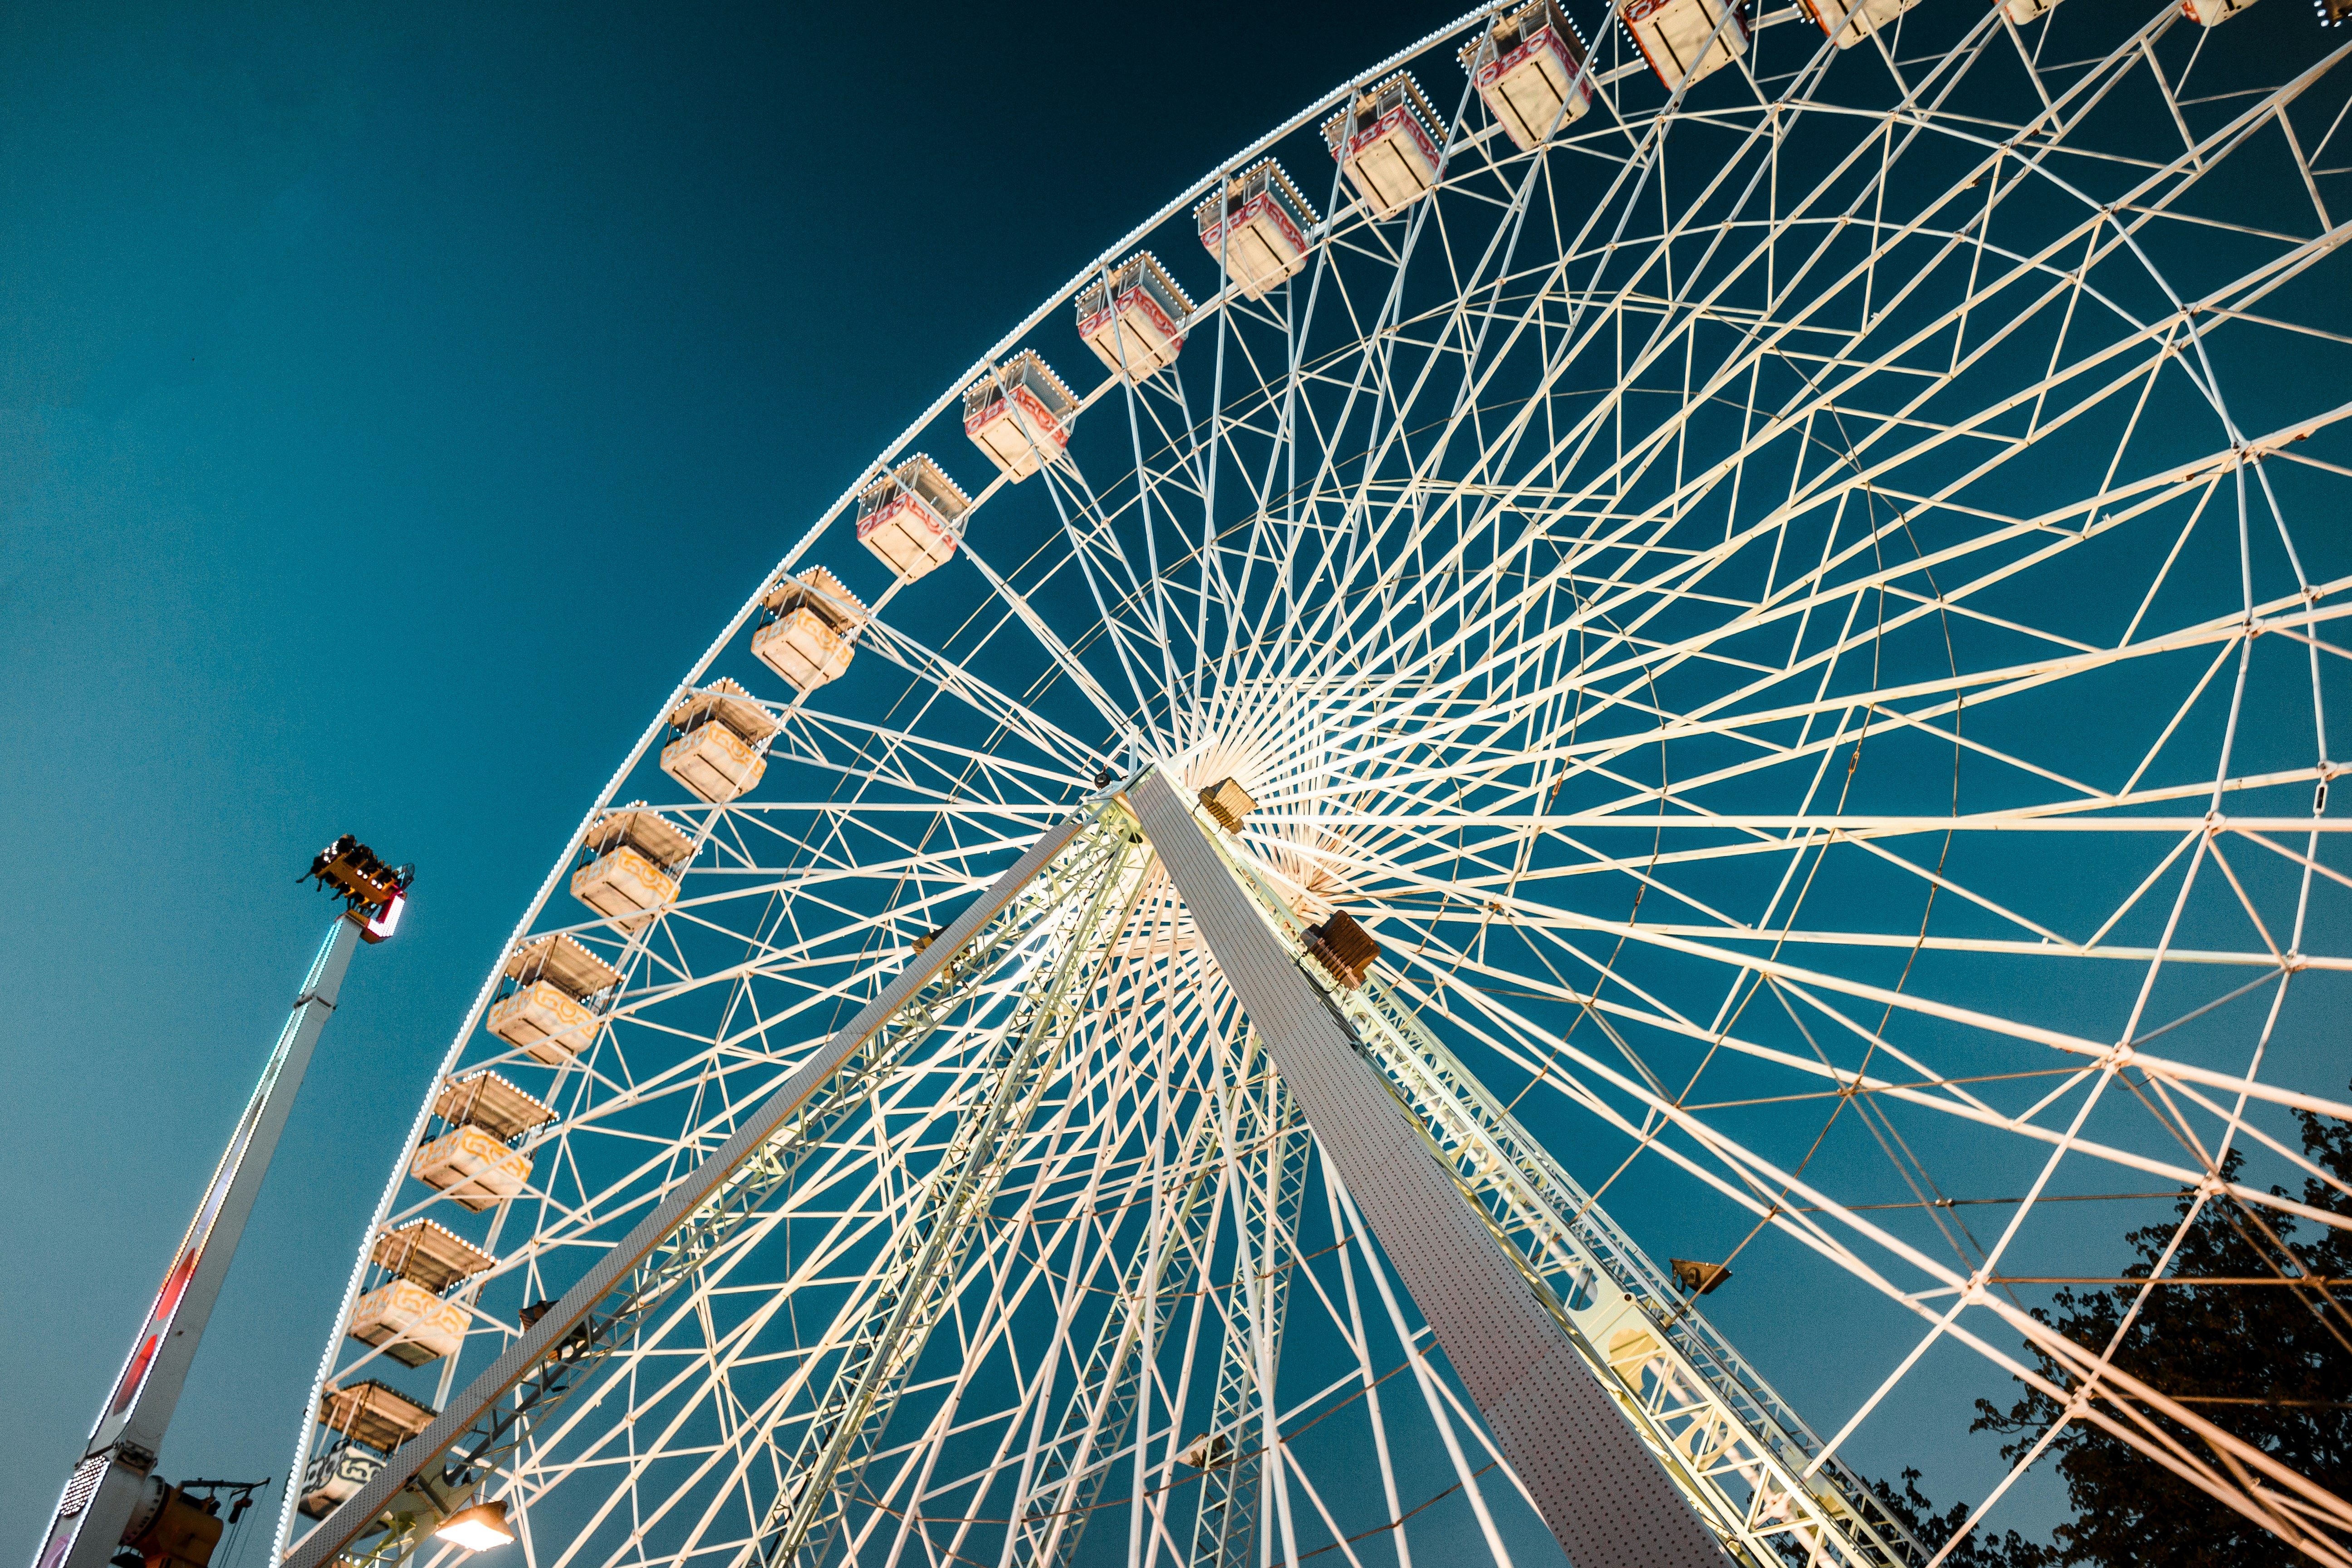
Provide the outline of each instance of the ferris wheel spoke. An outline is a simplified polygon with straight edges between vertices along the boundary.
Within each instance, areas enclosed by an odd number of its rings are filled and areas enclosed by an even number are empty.
[[[738,800],[727,808],[736,821],[768,833],[797,849],[803,847],[772,819],[804,813],[816,820],[810,831],[819,836],[842,833],[848,823],[878,821],[890,813],[917,813],[947,824],[963,824],[985,831],[1003,824],[1050,819],[1066,809],[1056,795],[1068,784],[1066,773],[979,752],[966,745],[888,726],[847,720],[839,724],[844,739],[857,738],[859,750],[828,757],[804,753],[793,759],[814,773],[828,774],[853,792],[824,801],[774,805]]]
[[[1075,1266],[1069,1280],[1071,1288],[1059,1310],[1064,1331],[1057,1331],[1057,1340],[1043,1352],[1043,1360],[1051,1361],[1067,1352],[1068,1310],[1083,1299],[1088,1289],[1085,1275],[1089,1271],[1108,1272],[1112,1279],[1118,1278],[1118,1268],[1108,1249],[1097,1254],[1093,1263]],[[1065,1232],[1073,1225],[1088,1221],[1106,1197],[1117,1195],[1102,1181],[1108,1171],[1098,1164],[1089,1176],[1090,1186],[1084,1195],[1073,1200],[1076,1211],[1058,1224]],[[932,1488],[927,1479],[919,1496],[928,1498],[960,1489],[966,1484],[961,1479],[950,1480],[942,1488]],[[1015,1432],[1022,1412],[1017,1409],[1006,1414],[1008,1443]],[[992,1471],[1004,1468],[1009,1461],[1007,1449],[1001,1444]],[[961,1352],[967,1375],[978,1359],[969,1346]],[[1041,1256],[1054,1253],[1058,1244],[1049,1239],[1037,1248]],[[1013,1222],[1016,1229],[1025,1221],[1025,1217]],[[948,1413],[944,1409],[937,1419],[945,1420]],[[1110,1238],[1102,1237],[1107,1247]]]
[[[760,1323],[757,1316],[731,1336],[735,1344],[715,1343],[680,1366],[667,1382],[647,1394],[631,1393],[631,1421],[622,1429],[631,1436],[631,1453],[600,1460],[596,1453],[617,1439],[618,1432],[607,1433],[575,1458],[534,1466],[542,1499],[565,1480],[584,1474],[611,1489],[581,1538],[593,1538],[593,1528],[626,1502],[639,1529],[661,1523],[673,1511],[689,1506],[697,1491],[722,1462],[740,1456],[743,1435],[758,1430],[789,1392],[789,1384],[772,1392],[761,1405],[741,1409],[724,1374],[712,1372],[736,1359]],[[677,1443],[678,1435],[708,1406],[739,1405],[736,1433],[717,1443]],[[716,1489],[692,1532],[669,1560],[689,1563],[719,1510],[737,1495],[737,1482]],[[666,1496],[641,1500],[641,1489],[653,1478],[657,1465],[680,1459],[701,1461]],[[662,1415],[665,1405],[671,1407],[650,1445],[636,1445],[637,1424]],[[551,1453],[574,1433],[570,1423],[543,1441]],[[607,1565],[619,1562],[629,1550],[625,1542],[604,1559]],[[623,1468],[617,1481],[596,1472],[615,1464]],[[688,1303],[684,1310],[691,1315],[698,1303]]]
[[[1425,470],[1428,463],[1443,454],[1449,443],[1451,431],[1476,412],[1475,384],[1465,384],[1464,392],[1433,445],[1432,456],[1414,465],[1417,474]],[[1525,415],[1513,422],[1512,427],[1475,458],[1477,471],[1507,457],[1519,431],[1526,427]],[[1418,479],[1409,482],[1393,510],[1400,512],[1405,510],[1425,481]],[[1531,311],[1540,309],[1542,301],[1539,293],[1529,308]],[[1464,313],[1457,311],[1452,329],[1458,328]],[[1425,365],[1423,374],[1425,381],[1430,366]],[[1417,400],[1420,389],[1417,385],[1413,396]],[[1464,546],[1456,544],[1457,552]]]
[[[1129,385],[1126,401],[1129,416],[1129,451],[1141,531],[1144,536],[1146,580],[1153,596],[1153,622],[1163,662],[1164,696],[1173,710],[1189,684],[1180,669],[1187,623],[1181,605],[1177,572],[1192,555],[1192,549],[1146,458],[1139,407],[1146,402],[1139,391]],[[1198,490],[1186,490],[1180,480],[1170,488],[1186,506],[1200,500]],[[1209,584],[1205,577],[1193,589],[1204,613]],[[1191,650],[1195,668],[1204,651],[1196,639]],[[1168,721],[1171,738],[1175,728],[1172,710]],[[1162,534],[1167,535],[1165,564],[1162,558]]]
[[[1047,1083],[1052,1051],[1061,1047],[1045,1018],[1057,1015],[1098,921],[1110,912],[1110,897],[1126,881],[1136,890],[1119,893],[1121,913],[1131,911],[1142,879],[1116,874],[1104,879],[1075,939],[1059,958],[1061,975],[1041,1005],[1041,1020],[1034,1027],[1008,1017],[1006,1037],[982,1059],[987,1077],[974,1089],[985,1116],[963,1119],[925,1190],[921,1211],[911,1209],[892,1234],[874,1280],[872,1304],[845,1309],[836,1321],[840,1356],[832,1384],[817,1393],[814,1413],[793,1455],[794,1485],[777,1500],[762,1534],[775,1532],[789,1552],[837,1518],[845,1525],[840,1486],[852,1488],[871,1453],[872,1428],[920,1351],[948,1299],[977,1227],[974,1217],[991,1206]],[[1009,1032],[1017,1026],[1024,1036],[1017,1047]]]
[[[1608,1121],[1643,1152],[1657,1154],[1777,1229],[1932,1324],[1936,1321],[1924,1301],[1965,1285],[1961,1277],[1794,1173],[1775,1164],[1690,1111],[1673,1105],[1643,1080],[1633,1079],[1581,1050],[1549,1043],[1543,1032],[1486,994],[1465,989],[1461,998],[1504,1032],[1496,1040],[1506,1058],[1523,1053],[1522,1068]],[[1927,1292],[1906,1292],[1831,1233],[1815,1215],[1827,1216],[1899,1263],[1926,1271],[1931,1282]],[[1978,1121],[1992,1115],[1957,1100],[1937,1103],[1934,1098],[1873,1084],[1869,1092]],[[1565,1073],[1564,1060],[1612,1087],[1645,1112],[1637,1122]],[[2077,1141],[2068,1150],[2089,1156],[2108,1155],[2135,1169],[2147,1170],[2162,1163]],[[2062,1143],[2065,1136],[2053,1129],[2021,1128],[2042,1145]],[[1658,1132],[1670,1126],[1692,1139],[1696,1152],[1685,1152]],[[1822,1065],[1786,1056],[1786,1065],[1802,1073]],[[2105,1075],[2086,1070],[2069,1081],[2076,1087]],[[1801,1206],[1789,1207],[1791,1196],[1802,1199]]]
[[[1684,896],[1657,875],[1686,862],[1741,856],[1791,857],[1799,860],[1844,838],[1862,839],[1871,826],[1822,818],[1819,826],[1838,828],[1836,840],[1815,833],[1796,839],[1750,838],[1685,851],[1654,848],[1636,855],[1612,857],[1566,840],[1591,858],[1578,866],[1533,868],[1515,864],[1505,875],[1465,844],[1454,851],[1462,866],[1485,865],[1485,873],[1450,877],[1442,885],[1412,879],[1412,866],[1395,854],[1323,859],[1328,869],[1370,896],[1402,877],[1407,889],[1451,889],[1461,909],[1482,907],[1466,895],[1483,894],[1486,913],[1504,913],[1521,929],[1578,929],[1579,918],[1521,890],[1568,876],[1628,874],[1673,898]],[[2212,825],[2200,820],[2168,821],[2137,818],[2107,823],[2047,824],[2095,831],[2178,834],[2174,847],[2088,941],[2078,943],[2052,933],[2043,941],[2029,943],[1905,933],[1807,931],[1787,925],[1767,930],[1745,925],[1718,915],[1708,925],[1682,927],[1648,920],[1643,926],[1675,934],[1811,944],[1916,946],[1921,950],[2007,952],[2046,957],[2149,958],[2158,949],[2106,943],[2104,936],[2189,846],[2204,841]],[[2209,952],[2178,949],[2178,962],[2278,966],[2289,962],[2273,951]],[[1969,824],[1947,819],[1922,819],[1917,828],[1943,834],[1969,828],[2008,830],[2036,826],[2032,818]],[[2293,963],[2315,969],[2341,966],[2341,957],[2297,952]],[[1690,819],[1659,818],[1631,826],[1693,826]],[[1511,840],[1499,831],[1488,841],[1500,847]],[[1447,824],[1431,824],[1431,845]],[[1953,889],[1974,900],[1979,897],[1952,882]],[[2041,927],[2021,918],[2018,922],[2038,931]]]
[[[966,545],[965,553],[980,570],[993,594],[1012,609],[1024,626],[1030,631],[1061,672],[1067,676],[1116,736],[1132,736],[1140,716],[1123,710],[1081,660],[1073,647],[1053,630],[1027,597]],[[1076,748],[1082,756],[1087,748]]]
[[[1282,489],[1291,498],[1293,516],[1303,493],[1311,516],[1334,477],[1335,435],[1349,423],[1370,382],[1376,403],[1399,404],[1391,375],[1402,326],[1399,321],[1405,275],[1421,232],[1418,220],[1385,276],[1385,290],[1370,325],[1355,322],[1363,349],[1348,354],[1355,363],[1333,416],[1338,427],[1326,431],[1311,391],[1321,373],[1304,357],[1304,342],[1312,331],[1316,304],[1327,284],[1335,289],[1353,320],[1356,310],[1339,272],[1318,262],[1304,322],[1291,333],[1277,440],[1268,458],[1266,489],[1276,489],[1273,463],[1287,455],[1292,465],[1290,482]],[[1268,617],[1298,613],[1291,586],[1305,565],[1301,552],[1316,531],[1294,528],[1282,549],[1284,564],[1276,575],[1286,593],[1266,602]],[[1327,563],[1355,527],[1355,509],[1341,500],[1336,527],[1324,543],[1323,557]],[[1301,432],[1313,431],[1319,456],[1302,488],[1296,477],[1297,448]],[[1377,448],[1365,460],[1366,482],[1386,455]],[[1266,665],[1261,678],[1278,678],[1293,669]],[[1291,637],[1278,643],[1295,651],[1313,639]],[[1263,624],[1252,645],[1267,645]]]
[[[709,1495],[680,1546],[667,1560],[687,1563],[715,1550],[707,1538],[723,1509],[745,1507],[749,1500],[747,1454],[748,1443],[766,1427],[791,1389],[789,1384],[773,1391],[761,1404],[738,1409],[723,1377],[689,1391],[689,1381],[709,1376],[702,1365],[689,1364],[667,1386],[632,1411],[632,1425],[655,1418],[664,1402],[675,1398],[667,1426],[655,1445],[602,1463],[625,1465],[624,1484],[612,1489],[591,1523],[600,1524],[625,1501],[639,1530],[658,1525],[692,1506],[700,1491]],[[735,1409],[734,1430],[719,1442],[672,1446],[677,1434],[707,1410]],[[544,1496],[561,1481],[587,1470],[589,1479],[612,1484],[589,1468],[598,1461],[583,1460],[545,1468]],[[661,1476],[656,1467],[682,1460],[701,1461],[681,1477]],[[614,1548],[604,1561],[610,1565],[634,1554],[628,1542]],[[643,1497],[657,1481],[667,1493]],[[712,1481],[721,1465],[731,1465],[727,1474]],[[756,1521],[747,1517],[742,1523],[747,1530]]]
[[[1044,756],[1066,763],[1075,770],[1088,749],[1020,701],[998,691],[959,664],[927,648],[898,629],[877,622],[868,624],[865,646],[939,691],[968,706],[989,721],[1020,736]]]
[[[777,1392],[767,1420],[753,1422],[746,1431],[746,1437],[736,1447],[734,1468],[721,1495],[736,1495],[755,1461],[774,1451],[779,1441],[779,1419],[783,1414],[785,1396],[800,1399],[803,1384],[796,1380]],[[687,1556],[700,1540],[713,1520],[713,1514],[708,1511],[678,1556]],[[823,1354],[826,1345],[822,1342],[814,1352],[803,1360],[814,1366],[817,1354]],[[781,1486],[785,1471],[774,1468],[774,1480]],[[746,1537],[746,1543],[757,1539],[757,1531]],[[752,1526],[752,1519],[746,1519],[746,1526]],[[805,1278],[810,1269],[803,1269]]]
[[[1817,411],[1836,406],[1850,387],[1891,369],[1891,360],[1901,353],[1899,348],[1875,362],[1850,368],[1847,384],[1815,386],[1810,402],[1786,406],[1778,411],[1764,431],[1749,437],[1738,454],[1720,461],[1696,483],[1710,485],[1752,457],[1756,442],[1772,437],[1771,426],[1809,420]],[[1751,365],[1759,365],[1781,346],[1775,341],[1759,340],[1746,355],[1732,355],[1712,383],[1694,394],[1695,401],[1702,405]],[[1622,414],[1622,405],[1613,403],[1593,410],[1580,427],[1563,435],[1556,444],[1557,450],[1567,451],[1572,443],[1586,444],[1598,433],[1597,420],[1601,414]],[[1671,423],[1649,433],[1633,454],[1636,458],[1662,445],[1665,438],[1679,432],[1679,425]],[[1916,332],[1913,342],[1923,342],[1938,334],[1958,312],[1957,307],[1942,320]],[[1866,469],[1839,489],[1809,497],[1810,503],[1817,505],[1855,484],[1877,477]],[[1971,360],[1982,360],[1999,343],[1997,340],[1978,346]],[[2044,302],[2065,292],[2067,286],[2060,283],[2045,293]],[[1937,389],[1934,386],[1914,396],[1912,406],[1917,406]],[[1631,385],[1635,378],[1632,374],[1620,373],[1620,386]],[[1782,327],[1780,336],[1797,329],[1802,322],[1795,321]],[[1983,292],[1995,293],[2009,281],[2003,278]],[[2130,345],[2130,339],[2105,351],[2110,355]],[[1972,426],[1966,424],[1951,428],[1954,435],[1967,432]]]
[[[1431,1372],[1424,1360],[1427,1351],[1436,1349],[1433,1342],[1425,1349],[1416,1343],[1423,1335],[1408,1327],[1381,1258],[1360,1240],[1370,1233],[1343,1186],[1327,1171],[1326,1186],[1334,1190],[1349,1235],[1358,1239],[1357,1256],[1382,1306],[1391,1331],[1407,1349],[1407,1359],[1425,1412],[1439,1436],[1456,1483],[1469,1502],[1485,1544],[1498,1564],[1511,1562],[1478,1481],[1482,1468],[1473,1468],[1456,1435],[1438,1378]]]
[[[1930,1110],[2041,1144],[2063,1143],[2071,1152],[2193,1188],[2210,1173],[2102,1142],[2073,1138],[2029,1119],[2005,1116],[1971,1098],[1948,1097],[1862,1074],[1724,1033],[1712,1034],[1681,1020],[1569,992],[1559,999],[1671,1034],[1703,1041],[1736,1054],[1839,1085],[1846,1093],[1864,1092]],[[1818,993],[1842,993],[1885,1005],[1889,994],[1759,961],[1750,961],[1768,984],[1796,997],[1873,1049],[1902,1059],[1934,1083],[1941,1079],[1874,1032],[1845,1016]],[[2085,1040],[2059,1049],[2096,1060],[2105,1072],[2126,1061],[2150,1079],[2201,1084],[2280,1103],[2295,1104],[2309,1097],[2136,1051],[2124,1058]],[[1464,985],[1455,976],[1466,973],[1487,973],[1533,992],[1548,988],[1522,974],[1494,969],[1430,942],[1451,963],[1451,974],[1437,973],[1433,960],[1421,959],[1453,996],[1488,1016],[1510,1016],[1517,1029],[1528,1026],[1487,990]],[[1682,1111],[1646,1083],[1626,1078],[1597,1058],[1563,1042],[1551,1052],[1607,1081],[1649,1113],[1681,1125]],[[1969,1015],[1968,1010],[1916,998],[1910,1009],[2011,1037],[2049,1043],[2049,1032]],[[2335,1227],[2347,1224],[2341,1216],[2240,1184],[2228,1186],[2236,1199]],[[1538,1079],[1553,1070],[1531,1060],[1514,1063]],[[1528,1039],[1542,1039],[1543,1031],[1528,1029]],[[1636,1124],[1620,1118],[1623,1129]]]
[[[1176,392],[1186,441],[1171,442],[1192,481],[1200,510],[1200,534],[1197,545],[1186,541],[1199,574],[1199,596],[1192,635],[1195,656],[1191,679],[1192,708],[1197,711],[1206,702],[1209,673],[1221,662],[1216,654],[1230,656],[1242,611],[1241,586],[1226,574],[1224,553],[1215,547],[1218,510],[1216,494],[1218,418],[1213,414],[1206,422],[1205,432],[1195,439],[1193,433],[1202,428],[1192,416],[1180,377]],[[1223,647],[1213,654],[1210,616],[1213,604],[1225,637]],[[1219,315],[1219,381],[1222,377],[1224,318]],[[1192,739],[1184,736],[1181,743],[1190,746]]]
[[[1168,636],[1167,581],[1149,562],[1141,577],[1118,539],[1114,514],[1106,511],[1076,460],[1066,458],[1061,465],[1043,470],[1074,560],[1077,562],[1137,702],[1136,723],[1150,726],[1157,740],[1157,705],[1145,695],[1147,685],[1161,693],[1181,688],[1175,667],[1176,651]],[[1149,536],[1150,526],[1142,489],[1138,489],[1139,529]],[[1115,566],[1123,589],[1108,570]]]
[[[2229,617],[2094,654],[1907,684],[1902,688],[1819,699],[1810,703],[1770,709],[1736,721],[1679,721],[1620,739],[1578,742],[1527,756],[1528,761],[1548,762],[1593,755],[1616,755],[1661,741],[1737,731],[1822,715],[1843,715],[1858,710],[1881,713],[1894,721],[1920,725],[1957,711],[1964,700],[1971,709],[2126,660],[2147,658],[2216,640],[2232,647],[2245,636],[2242,617]],[[1842,728],[1838,734],[1818,738],[1774,755],[1684,781],[1685,795],[1760,767],[1837,746],[1846,738]],[[2257,616],[2279,617],[2285,629],[2329,618],[2341,612],[2299,609],[2301,595],[2257,606]],[[1903,699],[1971,687],[1981,688],[1972,695],[1900,714],[1891,704]],[[1791,674],[1825,663],[1844,651],[1869,647],[1876,638],[1857,634],[1792,666]],[[1718,700],[1709,706],[1727,707],[1740,696],[1779,681],[1776,676]],[[2069,784],[2090,800],[2111,799],[2092,786]],[[1926,605],[1898,619],[1923,618],[1936,608]],[[1649,671],[1643,670],[1641,682],[1629,689],[1645,689]]]
[[[1365,340],[1379,344],[1383,365],[1379,392],[1399,409],[1389,439],[1402,445],[1404,422],[1430,387],[1450,340],[1466,365],[1475,365],[1492,320],[1475,304],[1481,289],[1496,297],[1506,281],[1509,262],[1528,211],[1536,179],[1531,168],[1466,275],[1455,261],[1441,215],[1435,220],[1442,251],[1453,274],[1455,299],[1443,318],[1430,324],[1431,335],[1412,388],[1400,394],[1393,383],[1391,367],[1402,333],[1388,329],[1387,321],[1402,306],[1396,293],[1383,308],[1381,325]],[[1429,457],[1414,466],[1419,472],[1444,457],[1454,431],[1476,415],[1483,377],[1465,376],[1435,437]],[[1368,455],[1359,497],[1367,496],[1373,474],[1383,465],[1387,450],[1376,445]],[[1349,405],[1361,391],[1361,374],[1348,389]],[[1414,479],[1400,498],[1399,510],[1419,481]],[[1327,443],[1324,460],[1326,473],[1335,455]],[[1530,302],[1529,310],[1540,309],[1540,293]],[[1344,404],[1339,416],[1343,425],[1349,409]]]

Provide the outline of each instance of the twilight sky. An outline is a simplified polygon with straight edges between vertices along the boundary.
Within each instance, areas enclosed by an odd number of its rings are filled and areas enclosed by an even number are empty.
[[[0,12],[0,707],[15,742],[0,752],[11,896],[0,901],[0,1048],[9,1126],[0,1159],[0,1552],[29,1548],[331,912],[294,880],[316,847],[347,830],[420,869],[405,930],[357,959],[174,1425],[164,1473],[279,1479],[351,1254],[419,1093],[548,859],[683,668],[786,544],[931,397],[1031,305],[1201,172],[1320,90],[1451,17],[1452,8],[1388,3],[1163,7],[914,7],[836,14],[767,6],[100,5],[25,0]],[[1922,1433],[1916,1454],[1941,1501],[1997,1473],[1987,1441]],[[2311,45],[2302,7],[2277,0],[2246,22]],[[1965,1448],[1977,1465],[1937,1490],[1937,1461]]]

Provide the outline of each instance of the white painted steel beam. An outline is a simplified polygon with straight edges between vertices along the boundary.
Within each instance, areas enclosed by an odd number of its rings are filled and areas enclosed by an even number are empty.
[[[1097,953],[1107,914],[1113,933],[1124,923],[1140,889],[1137,852],[1112,860],[1087,901],[1082,920],[1003,1031],[985,1096],[962,1118],[925,1192],[889,1237],[884,1259],[872,1267],[872,1293],[851,1321],[853,1336],[822,1394],[789,1465],[790,1485],[780,1491],[751,1549],[766,1563],[791,1563],[814,1538],[817,1561],[832,1558],[821,1541],[826,1525],[846,1526],[845,1495],[852,1492],[898,1392],[950,1300],[961,1264],[1017,1155],[1058,1056],[1080,1015],[1071,994]]]
[[[1726,1563],[1727,1555],[1586,1366],[1558,1320],[1431,1152],[1423,1133],[1361,1053],[1361,1045],[1259,914],[1170,779],[1155,767],[1133,781],[1124,796],[1184,900],[1225,977],[1258,1031],[1325,1154],[1419,1308],[1511,1465],[1576,1568],[1670,1568]]]
[[[1627,1413],[1659,1461],[1721,1530],[1745,1543],[1744,1561],[1765,1565],[1797,1559],[1826,1568],[1894,1568],[1926,1557],[1857,1474],[1846,1467],[1662,1271],[1408,1008],[1374,984],[1338,1000],[1373,1061],[1504,1235],[1559,1298],[1594,1376]]]
[[[842,1068],[1025,889],[1092,820],[1083,813],[1054,827],[845,1026],[761,1103],[717,1153],[673,1188],[657,1209],[605,1255],[417,1437],[402,1446],[371,1481],[293,1546],[284,1559],[288,1568],[322,1568],[370,1529],[411,1483],[434,1484],[425,1473],[488,1418],[518,1384],[542,1369],[598,1307],[623,1288],[639,1264],[685,1229],[708,1205],[725,1200],[727,1185],[803,1111]]]

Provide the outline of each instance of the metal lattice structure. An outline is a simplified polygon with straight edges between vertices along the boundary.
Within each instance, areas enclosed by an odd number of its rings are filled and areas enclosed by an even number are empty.
[[[2178,9],[1926,4],[1736,14],[1682,0],[1595,16],[1583,91],[1496,106],[1472,70],[1511,67],[1544,7],[1475,13],[1346,82],[1208,174],[1024,320],[860,474],[692,666],[559,858],[431,1085],[359,1258],[301,1443],[310,1507],[279,1533],[293,1563],[446,1562],[434,1523],[470,1500],[503,1500],[530,1568],[940,1563],[1557,1561],[1559,1550],[1453,1353],[1297,1095],[1127,793],[1143,779],[1221,794],[1192,820],[1289,963],[1675,1495],[1740,1563],[1925,1564],[1844,1453],[1898,1409],[1964,1425],[1965,1395],[2022,1378],[2324,1563],[2352,1562],[2352,1507],[2032,1315],[2050,1279],[2114,1272],[2059,1200],[2119,1193],[2310,1226],[2345,1221],[2271,1188],[2346,1190],[2298,1146],[2293,1113],[2350,1116],[2326,1029],[2352,964],[2326,726],[2343,694],[2347,485],[2343,47],[2258,12],[2215,31]],[[425,1217],[490,1258],[404,1331],[344,1335],[403,1266],[377,1236]],[[1825,1392],[1761,1298],[1836,1321],[1862,1383]],[[1670,79],[1643,55],[1668,11],[1712,17]],[[1652,1256],[1673,1247],[1734,1268],[1707,1308]],[[1340,912],[1379,944],[1368,976],[1318,952]]]

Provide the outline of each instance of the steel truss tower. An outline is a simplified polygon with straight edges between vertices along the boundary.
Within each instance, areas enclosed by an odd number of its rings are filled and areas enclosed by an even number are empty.
[[[321,850],[302,880],[315,880],[344,900],[313,958],[276,1043],[206,1186],[80,1458],[68,1479],[37,1559],[37,1568],[103,1568],[131,1538],[134,1515],[148,1528],[181,1500],[153,1471],[178,1400],[324,1026],[335,1008],[346,970],[358,946],[387,940],[397,929],[415,868],[389,866],[348,834]],[[205,1526],[207,1554],[218,1526]]]

